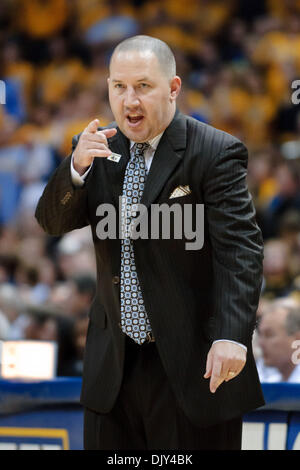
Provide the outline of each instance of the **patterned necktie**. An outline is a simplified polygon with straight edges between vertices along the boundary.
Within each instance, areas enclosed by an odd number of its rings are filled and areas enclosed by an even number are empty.
[[[151,331],[150,323],[145,308],[135,264],[133,245],[132,240],[129,233],[132,220],[134,216],[135,205],[139,204],[141,199],[147,174],[145,165],[144,152],[149,145],[148,143],[136,143],[133,148],[130,159],[126,168],[123,185],[122,208],[123,234],[121,242],[121,268],[120,291],[121,315],[121,325],[122,331],[132,338],[137,344],[142,344],[146,339],[147,333]]]

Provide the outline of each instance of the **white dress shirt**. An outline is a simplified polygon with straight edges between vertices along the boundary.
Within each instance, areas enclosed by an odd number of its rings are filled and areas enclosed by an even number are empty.
[[[263,358],[259,358],[256,362],[257,369],[259,377],[261,383],[276,383],[281,382],[296,383],[300,383],[300,364],[296,365],[287,380],[283,380],[282,375],[278,369],[274,367],[269,367],[264,364]]]
[[[162,133],[148,141],[149,147],[145,150],[144,155],[146,168],[148,173],[150,169],[151,165],[155,152],[163,133]],[[83,185],[88,174],[91,169],[93,164],[92,164],[83,175],[79,175],[79,173],[74,169],[73,162],[73,156],[72,154],[71,165],[71,173],[72,181],[75,186],[81,186]],[[242,344],[232,340],[224,340],[220,339],[214,341],[214,343],[222,341],[230,342],[236,344],[237,344],[247,351],[247,347]],[[136,142],[130,141],[130,151]]]

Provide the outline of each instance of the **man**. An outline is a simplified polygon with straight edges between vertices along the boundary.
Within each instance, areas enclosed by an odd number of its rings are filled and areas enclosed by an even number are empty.
[[[300,308],[298,303],[291,298],[284,298],[271,303],[263,314],[259,326],[259,345],[263,356],[257,362],[258,371],[261,382],[300,382]]]
[[[137,36],[126,40],[117,46],[111,58],[108,85],[110,106],[117,122],[99,131],[97,120],[91,122],[81,135],[73,138],[73,155],[64,160],[48,184],[38,205],[36,215],[39,222],[48,233],[56,235],[91,224],[97,261],[98,289],[90,311],[90,321],[86,346],[81,401],[85,408],[85,449],[240,449],[242,413],[264,404],[251,347],[251,340],[262,279],[262,238],[255,221],[255,213],[246,185],[247,150],[236,138],[181,114],[175,107],[181,85],[173,54],[164,42],[147,36]],[[132,208],[138,203],[148,210],[144,219],[151,219],[150,210],[155,205],[177,203],[183,210],[189,205],[195,211],[197,205],[204,204],[204,245],[195,250],[186,248],[187,237],[130,237],[126,231],[124,237],[119,234],[127,210],[126,200]],[[104,219],[103,204],[114,206],[121,221],[117,218],[117,236],[101,237],[96,227]],[[131,226],[134,216],[132,212],[124,223]]]

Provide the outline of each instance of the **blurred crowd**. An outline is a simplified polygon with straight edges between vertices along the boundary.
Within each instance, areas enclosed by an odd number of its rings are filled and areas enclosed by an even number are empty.
[[[0,339],[38,339],[55,341],[59,344],[58,375],[81,375],[82,358],[88,322],[88,310],[96,289],[94,252],[89,227],[77,230],[62,237],[48,237],[42,231],[33,216],[36,204],[51,173],[70,152],[72,136],[79,132],[96,116],[103,126],[113,119],[108,103],[106,83],[108,61],[114,46],[124,38],[137,34],[147,34],[165,40],[175,53],[179,75],[183,78],[183,89],[177,104],[181,111],[236,136],[245,142],[249,150],[248,182],[265,242],[264,279],[253,341],[262,381],[296,380],[297,360],[291,370],[291,358],[300,330],[300,106],[292,100],[293,82],[300,79],[300,0],[99,0],[0,0],[0,78],[6,85],[6,102],[0,106]]]

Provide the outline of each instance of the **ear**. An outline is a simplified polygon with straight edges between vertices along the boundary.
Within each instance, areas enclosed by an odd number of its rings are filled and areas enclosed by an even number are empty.
[[[178,76],[174,76],[171,81],[170,84],[170,99],[171,101],[175,101],[178,96],[181,89],[181,78]]]

